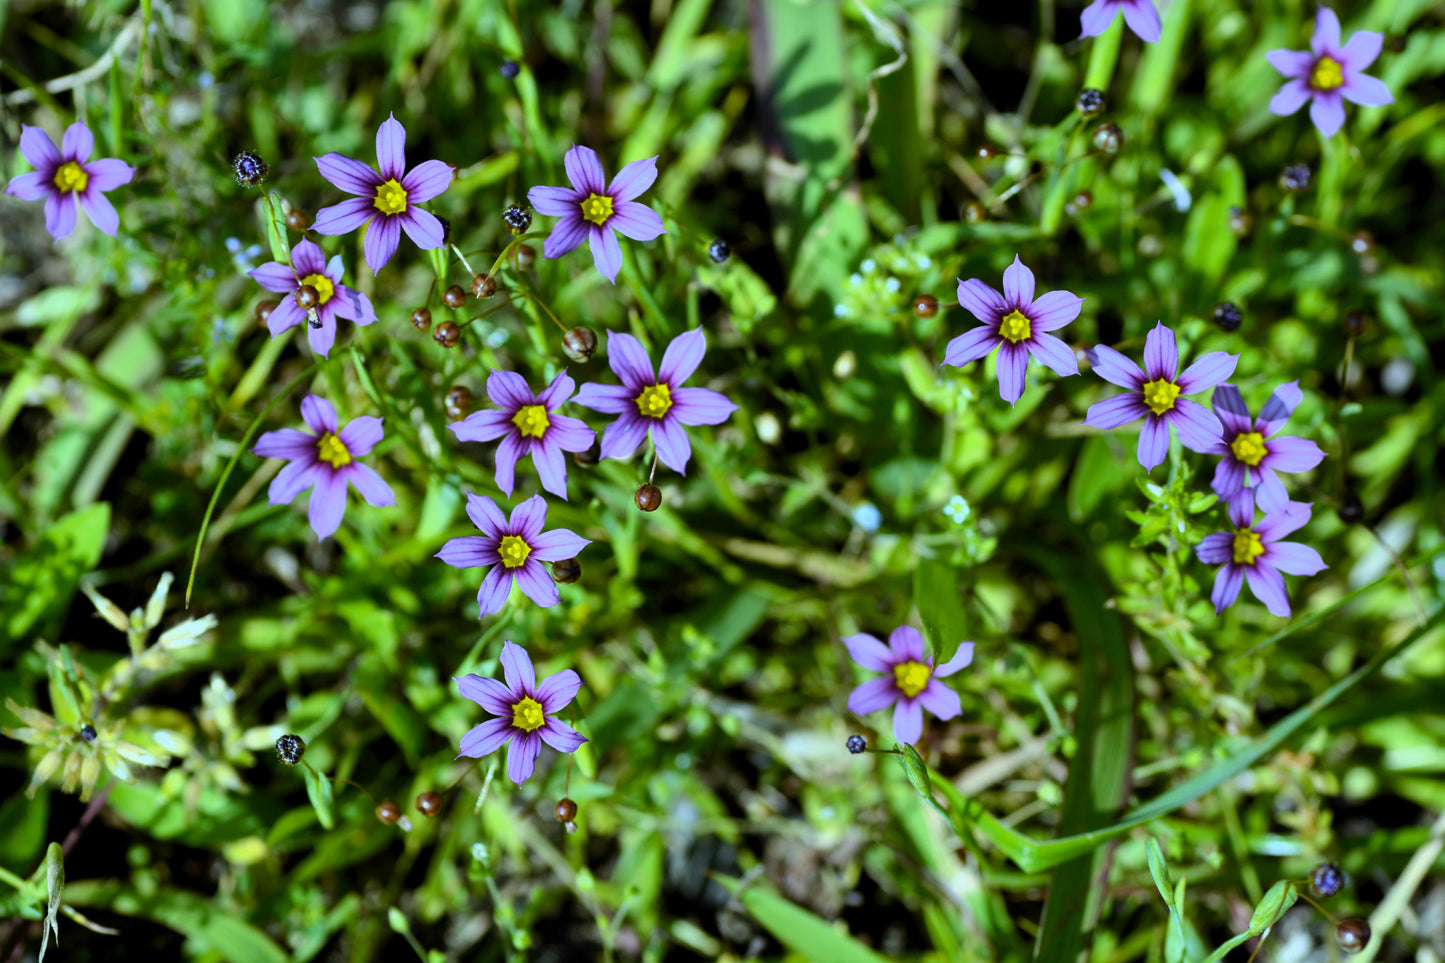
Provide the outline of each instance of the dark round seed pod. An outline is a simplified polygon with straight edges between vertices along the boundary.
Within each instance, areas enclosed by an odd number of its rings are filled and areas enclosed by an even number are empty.
[[[244,187],[257,187],[265,181],[269,168],[259,154],[251,151],[242,151],[233,158],[232,163],[234,177],[237,183]]]
[[[1081,210],[1091,208],[1093,201],[1092,193],[1088,191],[1082,191],[1073,198],[1071,203],[1075,210]]]
[[[411,323],[419,330],[426,330],[431,327],[432,317],[430,310],[425,307],[414,309],[410,316]]]
[[[442,800],[440,795],[434,791],[428,790],[419,794],[416,800],[416,808],[424,817],[433,818],[440,814]]]
[[[443,321],[437,325],[433,333],[433,337],[437,344],[445,348],[455,347],[460,341],[460,328],[453,321]]]
[[[849,736],[846,742],[846,746],[849,752],[853,754],[861,754],[867,749],[867,740],[861,735],[855,734]]]
[[[445,246],[450,243],[452,235],[452,228],[451,221],[446,217],[439,215],[434,215],[441,225],[443,235],[442,244]]]
[[[450,388],[445,397],[445,409],[448,417],[455,419],[464,417],[468,411],[473,398],[469,389],[462,385],[455,385]]]
[[[501,75],[504,79],[511,80],[518,76],[520,69],[519,64],[515,61],[510,59],[502,62],[499,69]]]
[[[998,155],[997,149],[991,144],[986,143],[979,146],[976,153],[977,159],[982,162],[990,161]]]
[[[81,739],[85,742],[89,743],[94,741],[97,737],[97,731],[93,725],[86,723],[80,729],[79,734]]]
[[[714,263],[721,264],[727,261],[731,254],[731,249],[729,244],[721,239],[715,239],[709,245],[707,249],[708,256]]]
[[[1374,251],[1376,244],[1373,234],[1368,231],[1359,231],[1352,235],[1350,243],[1351,250],[1358,255],[1367,255]]]
[[[564,334],[563,345],[564,354],[571,360],[578,363],[585,363],[590,361],[596,349],[598,341],[595,332],[585,326],[578,326],[570,329]]]
[[[1106,106],[1106,96],[1102,91],[1092,88],[1083,88],[1076,98],[1075,108],[1086,118],[1094,118],[1103,112]]]
[[[988,213],[983,204],[975,201],[969,203],[964,207],[963,214],[964,220],[970,223],[976,223],[984,221],[988,219]]]
[[[536,260],[536,252],[535,248],[527,244],[521,244],[515,250],[515,254],[518,268],[525,270],[532,268]]]
[[[314,286],[308,284],[299,286],[293,295],[296,305],[304,311],[317,307],[320,303],[320,296],[318,291]]]
[[[1336,930],[1336,941],[1340,948],[1346,952],[1353,953],[1362,951],[1370,941],[1371,931],[1369,924],[1364,918],[1352,917],[1340,921]]]
[[[635,494],[635,501],[639,509],[648,512],[656,511],[662,503],[662,496],[660,491],[656,486],[649,483],[639,487]]]
[[[591,467],[596,465],[600,460],[600,437],[597,437],[590,447],[584,451],[574,452],[573,457],[574,462],[580,466],[585,467]]]
[[[254,313],[256,319],[260,325],[265,326],[267,323],[271,314],[279,305],[278,301],[271,299],[267,299],[258,302],[255,306]]]
[[[386,799],[379,803],[375,810],[376,817],[382,822],[389,825],[397,822],[401,815],[401,810],[397,803],[390,799]]]
[[[1309,187],[1311,179],[1311,168],[1305,164],[1293,164],[1285,167],[1279,175],[1279,185],[1284,192],[1293,194],[1303,192]]]
[[[930,294],[921,294],[914,299],[913,309],[916,316],[925,319],[934,317],[938,314],[939,304],[937,298]]]
[[[1115,154],[1121,149],[1125,140],[1124,131],[1115,123],[1106,123],[1096,129],[1093,136],[1093,144],[1096,149],[1110,155]]]
[[[574,821],[578,810],[577,804],[569,798],[564,797],[555,804],[554,811],[556,817],[559,822],[566,823]]]
[[[1243,316],[1241,309],[1234,302],[1218,302],[1213,311],[1213,321],[1222,331],[1233,332],[1241,326]]]
[[[1366,310],[1356,308],[1346,312],[1342,319],[1342,326],[1348,336],[1357,337],[1364,333],[1370,323],[1370,315]]]
[[[459,285],[451,285],[446,288],[442,295],[443,303],[450,308],[460,308],[465,304],[466,298],[466,293]]]
[[[1364,520],[1365,510],[1363,503],[1357,494],[1351,490],[1346,490],[1341,497],[1337,512],[1340,519],[1347,524],[1355,524]]]
[[[1311,873],[1311,884],[1316,894],[1321,897],[1331,897],[1340,892],[1344,885],[1345,880],[1344,875],[1339,867],[1330,863],[1321,863],[1314,868]]]
[[[496,293],[497,285],[495,281],[490,275],[476,274],[472,280],[472,295],[479,300],[492,297]]]
[[[510,205],[502,211],[502,218],[508,231],[516,237],[527,232],[532,222],[532,213],[527,209],[517,205]]]
[[[1236,238],[1242,238],[1248,235],[1253,230],[1253,219],[1251,214],[1246,210],[1240,207],[1231,207],[1228,212],[1230,230]]]
[[[298,736],[294,734],[285,734],[276,739],[275,748],[278,756],[283,763],[294,766],[301,760],[306,749],[304,741]]]
[[[581,567],[577,560],[574,558],[561,560],[551,563],[553,577],[556,582],[566,584],[575,583],[581,576]]]
[[[285,224],[291,230],[300,232],[306,230],[310,223],[308,215],[305,211],[294,207],[285,215]]]

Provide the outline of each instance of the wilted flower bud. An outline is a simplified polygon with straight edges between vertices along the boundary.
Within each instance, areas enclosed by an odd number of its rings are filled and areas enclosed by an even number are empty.
[[[930,294],[923,294],[916,297],[913,303],[913,309],[916,316],[920,318],[933,318],[938,312],[939,304],[937,298]]]
[[[89,743],[94,741],[97,737],[97,731],[91,723],[85,723],[80,729],[79,734],[81,739],[85,742]]]
[[[581,567],[577,560],[574,558],[561,560],[551,563],[553,577],[556,582],[566,584],[576,582],[581,576]]]
[[[563,340],[564,353],[570,359],[578,363],[585,363],[591,360],[598,343],[596,334],[590,328],[579,326],[572,328],[565,333]]]
[[[460,308],[466,303],[466,293],[459,285],[451,285],[444,290],[442,296],[443,303],[450,308]]]
[[[433,337],[437,344],[445,348],[451,348],[456,346],[460,339],[460,328],[453,321],[444,321],[438,324],[433,332]]]
[[[556,818],[559,822],[566,823],[574,821],[578,811],[578,808],[575,802],[569,798],[564,797],[556,803],[554,810]]]
[[[502,77],[508,80],[514,79],[519,74],[520,70],[519,64],[515,61],[509,59],[503,62],[500,66],[499,70]]]
[[[268,166],[257,152],[243,151],[235,156],[232,161],[233,172],[236,182],[243,187],[257,187],[263,183],[268,173]]]
[[[1340,504],[1337,510],[1337,514],[1342,521],[1348,524],[1354,524],[1363,520],[1365,513],[1364,505],[1358,495],[1353,490],[1346,490],[1341,497]]]
[[[275,744],[275,748],[278,756],[283,763],[295,766],[302,758],[306,748],[304,741],[299,736],[292,734],[284,734],[278,738]]]
[[[1103,112],[1106,106],[1106,97],[1102,91],[1092,88],[1083,88],[1076,98],[1075,108],[1086,118],[1094,118]]]
[[[416,800],[416,808],[424,817],[433,818],[441,812],[441,796],[434,791],[428,790],[419,794]]]
[[[1242,311],[1235,303],[1225,301],[1216,305],[1213,312],[1213,321],[1223,331],[1232,332],[1238,329],[1242,322]]]
[[[294,294],[295,304],[304,311],[317,307],[320,303],[320,296],[318,290],[313,285],[305,284],[297,288]]]
[[[715,263],[719,264],[723,263],[729,259],[731,252],[730,246],[726,242],[721,239],[716,239],[710,243],[707,251],[709,258]]]
[[[508,231],[514,235],[524,234],[529,228],[532,222],[532,212],[522,207],[513,204],[502,211],[502,218]]]
[[[855,734],[849,736],[846,742],[846,746],[849,752],[853,754],[861,754],[867,749],[867,740],[861,735]]]
[[[432,322],[432,316],[430,311],[425,306],[414,310],[410,315],[411,323],[419,330],[427,330],[430,326]]]
[[[309,225],[309,218],[306,212],[298,208],[293,207],[287,213],[285,217],[286,226],[290,229],[296,231],[304,231]]]
[[[1357,308],[1346,312],[1342,319],[1342,325],[1346,333],[1352,337],[1356,337],[1364,333],[1368,326],[1370,319],[1369,312]]]
[[[1228,212],[1230,231],[1238,239],[1246,236],[1253,230],[1253,219],[1251,214],[1246,210],[1240,207],[1231,207]]]
[[[580,466],[587,467],[595,466],[600,460],[600,438],[595,438],[591,446],[586,450],[573,453],[574,462]]]
[[[635,499],[638,508],[646,512],[653,512],[661,505],[662,499],[661,492],[656,486],[649,483],[641,486],[636,490]]]
[[[379,803],[375,810],[376,817],[382,822],[388,824],[393,824],[397,822],[401,815],[400,807],[393,800],[387,799]]]
[[[272,312],[280,305],[278,301],[270,299],[257,302],[254,309],[255,317],[259,324],[264,326],[267,322]]]
[[[1095,148],[1107,154],[1116,154],[1121,148],[1125,139],[1123,131],[1117,124],[1108,123],[1098,127],[1095,131],[1093,137],[1093,144]]]
[[[1371,930],[1367,921],[1363,918],[1353,917],[1338,922],[1336,933],[1336,940],[1341,949],[1347,952],[1353,953],[1362,951],[1370,940]]]
[[[454,385],[445,396],[445,409],[448,417],[455,419],[464,417],[467,413],[472,400],[472,395],[469,389],[462,385]]]
[[[1344,875],[1338,866],[1330,863],[1321,863],[1314,868],[1311,873],[1311,884],[1317,895],[1324,897],[1330,897],[1336,895],[1344,887]]]
[[[1291,194],[1303,192],[1309,187],[1311,179],[1311,170],[1307,164],[1293,164],[1285,167],[1279,175],[1279,184],[1282,190]]]
[[[497,287],[496,281],[489,275],[475,274],[472,281],[472,295],[479,300],[492,297],[496,293]]]

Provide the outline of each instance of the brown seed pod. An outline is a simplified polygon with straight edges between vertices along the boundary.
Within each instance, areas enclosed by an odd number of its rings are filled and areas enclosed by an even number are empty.
[[[1363,309],[1356,308],[1346,312],[1342,319],[1342,325],[1348,336],[1357,337],[1363,334],[1369,325],[1370,319],[1369,313]]]
[[[923,294],[916,297],[913,303],[913,310],[918,318],[931,318],[937,315],[939,307],[938,299],[930,294]]]
[[[440,813],[442,800],[440,795],[434,791],[428,790],[419,794],[416,800],[416,808],[424,817],[433,818]]]
[[[419,330],[426,330],[431,326],[432,320],[432,316],[430,310],[425,307],[421,307],[414,310],[410,315],[411,323]]]
[[[1368,231],[1358,231],[1352,235],[1350,243],[1351,250],[1358,255],[1362,256],[1373,252],[1376,245],[1375,239],[1372,233]]]
[[[551,563],[553,577],[556,582],[564,584],[575,583],[581,576],[581,567],[577,560],[574,558],[561,560]]]
[[[306,284],[298,287],[294,294],[295,304],[304,311],[317,307],[320,303],[320,296],[318,290],[312,285]]]
[[[1091,88],[1084,88],[1076,98],[1075,107],[1082,115],[1088,118],[1096,117],[1106,109],[1106,97],[1102,90]]]
[[[285,221],[286,226],[291,230],[300,232],[306,230],[310,223],[308,215],[304,210],[294,207],[286,214]]]
[[[254,309],[255,318],[261,326],[265,326],[272,312],[279,306],[279,301],[268,299],[257,302]]]
[[[1236,238],[1243,238],[1252,232],[1253,226],[1253,219],[1251,214],[1245,209],[1238,207],[1231,207],[1228,213],[1230,230]]]
[[[453,322],[448,320],[438,324],[433,332],[433,337],[437,344],[445,348],[455,347],[460,341],[460,328]]]
[[[964,220],[971,223],[976,223],[984,221],[988,219],[988,213],[983,204],[975,201],[969,203],[964,207],[963,214]]]
[[[565,823],[574,821],[578,811],[577,804],[569,798],[564,797],[556,803],[554,810],[557,821]]]
[[[496,293],[497,287],[495,280],[489,275],[475,274],[472,280],[472,295],[479,300],[492,297]]]
[[[376,817],[382,822],[386,824],[395,824],[399,819],[401,815],[401,810],[397,803],[390,799],[386,799],[379,803],[375,810]]]
[[[1096,149],[1104,153],[1112,155],[1117,153],[1123,145],[1125,138],[1123,131],[1117,124],[1107,123],[1096,128],[1093,137],[1093,144]]]
[[[525,270],[532,268],[536,260],[536,250],[533,246],[526,244],[521,244],[515,250],[517,265],[520,269]]]
[[[998,152],[996,148],[991,144],[984,143],[977,150],[977,157],[979,161],[988,161],[997,156]]]
[[[464,417],[468,411],[473,398],[469,389],[462,385],[454,385],[445,396],[445,407],[448,417],[455,419]]]
[[[596,349],[598,341],[596,334],[590,328],[580,326],[572,328],[565,333],[563,340],[564,353],[569,359],[579,363],[585,363],[590,361]]]
[[[656,511],[662,503],[662,496],[660,491],[656,486],[649,483],[641,486],[636,490],[635,499],[638,508],[646,512]]]
[[[574,462],[580,466],[587,467],[595,466],[600,460],[600,437],[595,439],[591,446],[584,451],[574,452],[573,455]]]
[[[466,293],[459,285],[451,285],[445,289],[442,295],[443,303],[450,308],[460,308],[465,304],[466,298]]]
[[[1346,952],[1353,953],[1362,951],[1370,941],[1371,931],[1369,924],[1364,918],[1352,917],[1343,920],[1338,923],[1336,931],[1336,940],[1341,949]]]

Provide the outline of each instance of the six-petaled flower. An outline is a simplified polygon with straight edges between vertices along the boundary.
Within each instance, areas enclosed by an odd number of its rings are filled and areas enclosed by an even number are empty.
[[[20,152],[35,170],[11,178],[5,192],[26,201],[45,199],[46,227],[56,242],[66,237],[75,229],[78,205],[98,229],[112,236],[117,235],[119,215],[102,193],[130,183],[135,169],[118,159],[107,158],[88,161],[94,146],[93,134],[83,122],[77,121],[68,127],[58,148],[42,128],[22,125]]]
[[[1310,51],[1274,50],[1266,53],[1267,61],[1288,78],[1268,106],[1273,113],[1283,116],[1294,113],[1311,100],[1310,118],[1323,136],[1333,136],[1345,121],[1344,100],[1364,106],[1381,106],[1393,103],[1393,96],[1382,80],[1364,75],[1363,71],[1379,56],[1383,43],[1383,33],[1358,30],[1346,44],[1341,44],[1340,25],[1337,15],[1327,7],[1319,7]]]
[[[381,419],[370,416],[357,417],[344,428],[339,427],[336,412],[330,401],[308,394],[301,404],[301,415],[311,432],[294,429],[281,429],[263,434],[252,451],[257,455],[290,460],[272,482],[268,492],[271,505],[287,504],[305,489],[313,488],[309,506],[309,522],[320,540],[336,532],[346,509],[348,482],[373,506],[390,506],[394,504],[393,491],[375,471],[356,460],[367,455],[384,436]]]
[[[373,271],[379,271],[395,253],[403,230],[420,249],[436,249],[445,243],[443,224],[435,216],[417,206],[443,193],[449,187],[456,168],[437,160],[429,160],[407,171],[405,163],[406,131],[392,115],[377,129],[376,150],[380,173],[361,162],[334,152],[314,159],[323,178],[356,198],[319,210],[312,228],[323,235],[344,235],[369,223],[364,242],[364,258]]]
[[[1078,315],[1084,300],[1066,291],[1054,291],[1034,299],[1035,276],[1017,257],[1003,273],[1004,294],[977,279],[958,280],[958,302],[984,324],[952,339],[947,348],[944,365],[962,366],[998,348],[997,373],[1000,397],[1014,405],[1025,389],[1028,358],[1032,357],[1061,375],[1078,375],[1077,362],[1073,352],[1064,342],[1048,333],[1070,324]]]
[[[542,563],[572,559],[591,542],[566,529],[543,531],[548,507],[540,495],[531,497],[514,508],[509,520],[491,498],[467,492],[467,514],[483,535],[457,537],[448,541],[436,556],[456,568],[489,567],[480,587],[477,598],[482,616],[502,610],[514,583],[538,606],[551,607],[561,598],[555,582]]]
[[[500,408],[474,412],[463,420],[447,426],[459,440],[485,442],[501,438],[496,455],[496,484],[509,498],[513,491],[515,466],[520,457],[531,456],[545,490],[566,500],[567,469],[563,452],[587,451],[595,439],[595,432],[578,419],[555,413],[573,394],[576,385],[563,369],[540,395],[534,395],[523,378],[514,372],[493,370],[487,382],[488,397]]]
[[[1161,20],[1152,0],[1095,0],[1081,14],[1081,37],[1099,36],[1112,25],[1117,15],[1122,13],[1129,28],[1145,42],[1157,42],[1161,35]]]
[[[286,295],[267,317],[267,327],[273,337],[300,323],[306,322],[308,339],[313,351],[326,358],[335,341],[337,315],[367,326],[377,319],[368,296],[341,284],[344,263],[340,254],[334,255],[328,263],[319,245],[303,238],[291,251],[291,265],[271,261],[247,273],[266,290]],[[315,291],[315,321],[298,303],[296,295],[305,286]]]
[[[1181,397],[1213,387],[1232,375],[1239,356],[1221,352],[1207,353],[1182,372],[1178,372],[1178,352],[1173,331],[1160,322],[1146,337],[1143,369],[1119,352],[1102,344],[1086,352],[1095,372],[1112,383],[1130,391],[1094,404],[1087,413],[1085,424],[1109,430],[1143,417],[1145,421],[1138,443],[1137,458],[1147,472],[1163,461],[1168,451],[1170,426],[1177,429],[1184,446],[1203,453],[1221,439],[1222,429],[1218,419],[1206,407]]]
[[[589,148],[575,145],[564,156],[564,165],[571,187],[532,187],[527,197],[538,213],[561,218],[544,243],[543,253],[546,258],[560,258],[588,240],[598,272],[614,283],[622,262],[622,255],[616,232],[637,241],[648,241],[666,233],[660,216],[654,210],[634,200],[649,188],[657,177],[656,156],[628,163],[607,185],[604,170],[595,152]]]
[[[511,742],[507,760],[507,776],[519,785],[532,776],[542,742],[561,753],[573,753],[587,740],[571,727],[556,718],[556,714],[571,703],[582,683],[575,670],[565,669],[538,683],[531,658],[524,648],[510,641],[505,641],[500,659],[506,683],[472,674],[456,678],[461,694],[497,717],[474,726],[461,738],[458,757],[480,758]]]
[[[850,711],[863,715],[894,706],[893,726],[895,738],[903,744],[914,744],[921,737],[924,708],[942,721],[960,715],[961,705],[958,694],[937,680],[957,672],[971,663],[975,644],[968,641],[961,643],[955,655],[946,663],[936,667],[927,655],[922,635],[910,626],[900,626],[890,634],[887,646],[870,634],[856,634],[843,640],[853,661],[868,671],[883,673],[882,677],[862,683],[851,692],[847,704]]]
[[[1327,567],[1316,550],[1302,544],[1279,540],[1305,525],[1311,519],[1310,503],[1288,502],[1255,524],[1254,498],[1247,490],[1244,496],[1228,503],[1228,515],[1234,530],[1207,535],[1196,548],[1198,558],[1207,564],[1220,566],[1211,597],[1217,614],[1237,600],[1242,582],[1247,580],[1253,594],[1272,614],[1288,617],[1291,611],[1282,573],[1297,575],[1312,575]]]
[[[1274,392],[1256,420],[1252,420],[1237,387],[1227,383],[1217,386],[1212,397],[1213,408],[1224,428],[1223,438],[1206,449],[1208,453],[1221,455],[1211,487],[1223,499],[1234,501],[1252,488],[1255,502],[1267,514],[1282,510],[1288,500],[1283,484],[1275,472],[1295,473],[1312,469],[1323,459],[1324,453],[1315,442],[1295,437],[1275,437],[1303,397],[1296,381],[1281,386]]]
[[[676,336],[669,345],[654,376],[651,360],[640,342],[631,335],[608,331],[608,360],[613,371],[624,383],[618,387],[593,383],[583,384],[576,397],[578,403],[598,411],[620,416],[604,430],[601,446],[601,458],[622,458],[632,453],[650,432],[660,461],[682,475],[692,450],[683,426],[714,425],[724,422],[738,407],[718,392],[703,388],[679,386],[694,373],[706,353],[705,336],[700,328]]]

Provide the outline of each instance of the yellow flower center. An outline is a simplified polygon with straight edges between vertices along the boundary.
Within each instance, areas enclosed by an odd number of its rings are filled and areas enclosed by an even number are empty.
[[[641,415],[657,419],[662,419],[673,404],[668,385],[664,384],[657,384],[643,389],[641,393],[636,397],[635,401]]]
[[[1230,444],[1230,448],[1237,460],[1251,467],[1258,466],[1267,452],[1262,434],[1258,432],[1241,432]]]
[[[1255,532],[1247,528],[1237,529],[1233,543],[1233,560],[1236,565],[1254,565],[1257,558],[1265,551],[1260,536]]]
[[[334,468],[340,468],[350,463],[352,458],[344,443],[335,434],[327,433],[321,437],[318,443],[318,456],[320,460],[329,464]]]
[[[1015,344],[1027,340],[1031,337],[1031,320],[1018,310],[1014,310],[1002,318],[998,332],[1000,336]]]
[[[406,190],[394,179],[389,179],[377,187],[377,191],[373,206],[383,214],[394,215],[406,212],[408,197]]]
[[[53,183],[61,192],[80,192],[85,190],[88,183],[88,174],[77,162],[72,161],[62,164],[56,171],[53,178]]]
[[[1155,381],[1145,383],[1142,390],[1143,400],[1146,406],[1157,416],[1162,415],[1175,407],[1175,400],[1179,395],[1182,389],[1176,384],[1163,378]]]
[[[526,561],[532,550],[525,540],[519,536],[513,535],[502,536],[498,550],[502,564],[508,569],[521,567]]]
[[[1344,81],[1341,63],[1327,56],[1322,56],[1316,63],[1311,73],[1310,84],[1315,89],[1323,91],[1333,90],[1343,85]]]
[[[513,714],[512,725],[527,732],[531,732],[542,727],[545,722],[544,712],[540,703],[531,697],[525,697],[513,706]]]
[[[583,218],[588,221],[599,226],[603,226],[614,213],[613,199],[606,195],[599,195],[594,193],[580,203]]]
[[[541,405],[522,406],[511,419],[524,437],[542,438],[550,424],[546,408]]]
[[[898,688],[906,696],[910,698],[915,697],[927,686],[932,669],[927,665],[917,662],[909,661],[894,666],[895,681]]]
[[[310,274],[303,278],[297,287],[311,285],[318,293],[318,305],[322,305],[328,302],[334,295],[334,284],[325,274]]]

